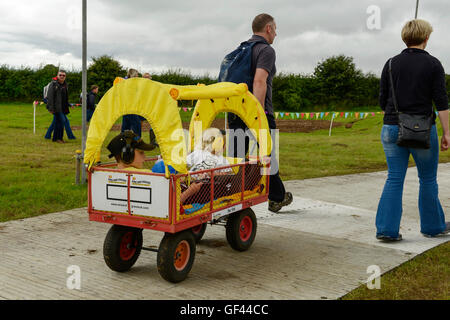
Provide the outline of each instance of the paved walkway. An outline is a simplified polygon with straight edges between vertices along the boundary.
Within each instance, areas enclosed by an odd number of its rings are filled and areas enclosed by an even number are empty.
[[[259,219],[257,237],[251,249],[242,253],[232,250],[226,242],[225,229],[220,226],[209,226],[202,241],[198,244],[196,259],[188,278],[183,283],[173,284],[162,279],[157,272],[155,253],[143,251],[134,267],[128,273],[115,273],[104,264],[102,253],[103,241],[110,225],[88,221],[86,207],[22,220],[0,223],[0,299],[337,299],[366,281],[371,274],[366,273],[368,266],[375,265],[384,273],[430,248],[450,240],[450,236],[428,239],[420,235],[417,205],[418,184],[416,168],[410,168],[407,175],[404,196],[404,210],[401,229],[404,240],[393,245],[376,241],[374,223],[376,208],[386,176],[386,172],[380,172],[286,182],[286,188],[294,193],[294,203],[276,215],[267,211],[267,203],[253,207]],[[440,199],[450,221],[450,163],[439,166]],[[81,289],[67,289],[67,281],[70,276],[67,268],[73,265],[80,267]],[[163,233],[154,231],[144,231],[144,246],[158,246]]]

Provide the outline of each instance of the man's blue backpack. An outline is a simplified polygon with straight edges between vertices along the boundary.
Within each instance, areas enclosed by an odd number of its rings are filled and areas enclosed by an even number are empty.
[[[252,72],[252,49],[255,44],[260,43],[259,41],[253,42],[246,41],[241,43],[237,49],[226,55],[221,64],[219,73],[218,82],[246,83],[251,92],[253,88],[253,81],[254,75]]]

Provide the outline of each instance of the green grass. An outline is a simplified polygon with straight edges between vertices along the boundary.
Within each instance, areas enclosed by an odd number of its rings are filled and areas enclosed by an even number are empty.
[[[444,300],[450,300],[450,241],[423,253],[391,271],[381,277],[380,289],[368,289],[366,285],[362,285],[357,289],[342,297],[342,300],[423,300],[427,299]]]
[[[2,149],[0,156],[0,222],[87,206],[87,185],[75,185],[75,151],[81,148],[81,131],[73,131],[78,140],[67,140],[67,144],[57,144],[43,138],[52,118],[43,105],[36,106],[36,134],[33,134],[33,104],[9,103],[0,105],[0,142]],[[382,115],[370,116],[362,120],[338,118],[334,121],[353,123],[351,129],[344,126],[332,129],[332,135],[328,137],[328,130],[322,130],[311,133],[280,133],[280,174],[283,180],[300,179],[386,170],[386,163],[380,140],[380,134],[382,123]],[[446,243],[419,256],[382,276],[382,290],[368,290],[364,285],[343,298],[348,299],[449,299],[450,267],[450,243]],[[72,126],[81,126],[81,108],[73,108],[68,116]],[[450,152],[440,153],[440,162],[450,162]],[[190,121],[191,112],[180,112],[183,121]],[[102,153],[101,161],[108,161],[105,142]],[[110,132],[106,140],[108,141],[118,132]],[[155,149],[147,155],[158,154],[159,149]],[[439,134],[441,130],[438,122]]]

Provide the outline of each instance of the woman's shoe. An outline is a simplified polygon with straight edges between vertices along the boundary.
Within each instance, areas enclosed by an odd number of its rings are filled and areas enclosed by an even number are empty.
[[[386,235],[378,234],[377,233],[376,238],[379,240],[387,242],[392,242],[401,241],[402,239],[402,235],[400,234],[396,237],[391,237]]]
[[[450,233],[450,222],[446,222],[446,228],[441,232],[435,235],[431,235],[423,233],[421,234],[424,236],[428,238],[431,238],[436,237],[441,235],[445,235]]]

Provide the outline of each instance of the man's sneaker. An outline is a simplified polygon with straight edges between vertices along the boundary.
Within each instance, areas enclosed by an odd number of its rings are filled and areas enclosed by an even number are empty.
[[[437,236],[444,235],[450,233],[450,222],[446,222],[446,228],[440,233],[436,235],[431,235],[423,233],[421,234],[424,236],[428,238],[432,238]]]
[[[389,242],[401,241],[402,239],[402,235],[400,234],[396,237],[391,237],[386,235],[378,234],[376,236],[377,239],[382,241]]]
[[[284,206],[286,206],[292,203],[293,199],[292,193],[288,192],[286,192],[283,201],[279,202],[274,202],[276,201],[269,200],[269,210],[276,213],[277,212]]]
[[[293,196],[291,192],[285,192],[285,196],[283,201],[281,202],[282,206],[286,206],[291,204],[293,200]]]

